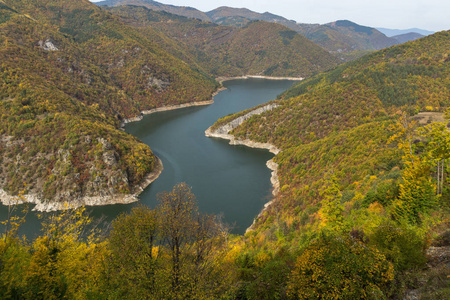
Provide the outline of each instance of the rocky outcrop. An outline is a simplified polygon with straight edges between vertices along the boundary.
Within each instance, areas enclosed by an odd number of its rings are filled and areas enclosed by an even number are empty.
[[[155,157],[156,161],[154,169],[136,186],[135,186],[131,194],[117,194],[119,193],[96,196],[88,196],[72,198],[71,199],[70,203],[66,201],[59,202],[51,201],[53,202],[46,201],[38,194],[33,193],[16,196],[9,195],[7,192],[0,188],[0,200],[3,205],[14,205],[26,203],[35,204],[34,211],[46,211],[46,212],[66,209],[77,208],[83,206],[95,206],[115,204],[126,204],[138,201],[138,195],[161,174],[163,167],[162,163],[159,158]]]
[[[41,40],[38,43],[39,46],[42,50],[47,51],[59,51],[59,50],[54,44],[51,39],[46,39],[45,41]]]
[[[205,135],[208,137],[220,138],[229,140],[230,145],[244,145],[253,148],[266,149],[275,155],[279,153],[281,150],[271,144],[267,143],[254,142],[254,141],[246,139],[247,140],[242,140],[236,139],[233,135],[229,134],[230,131],[237,127],[252,116],[257,115],[262,113],[273,109],[278,106],[275,104],[270,104],[254,110],[242,116],[237,118],[230,122],[216,129],[209,128],[205,131]]]
[[[215,79],[220,83],[222,83],[225,81],[239,79],[252,79],[250,78],[257,79],[261,79],[280,80],[285,80],[300,81],[304,79],[303,77],[278,77],[272,76],[254,75],[243,75],[245,76],[231,77],[219,77]]]
[[[276,155],[282,150],[269,143],[261,143],[248,140],[241,140],[237,139],[232,135],[229,132],[240,125],[251,117],[273,109],[278,106],[275,104],[270,104],[254,110],[242,116],[237,118],[226,124],[214,130],[210,127],[205,131],[205,135],[208,137],[220,138],[229,140],[230,145],[242,145],[253,148],[266,149]],[[268,168],[272,171],[270,180],[273,188],[272,193],[275,198],[279,192],[280,186],[278,175],[278,164],[272,159],[266,162]],[[245,232],[252,231],[256,221],[268,208],[274,201],[273,199],[265,204],[263,209],[260,213],[254,220],[253,224]]]
[[[142,111],[140,115],[132,118],[122,120],[122,122],[121,127],[122,127],[126,124],[133,122],[136,122],[142,120],[144,115],[146,115],[158,112],[174,110],[184,108],[196,106],[210,105],[210,104],[214,103],[213,99],[208,101],[204,101],[194,102],[176,105],[170,106],[166,106],[153,109],[149,110],[146,110]]]

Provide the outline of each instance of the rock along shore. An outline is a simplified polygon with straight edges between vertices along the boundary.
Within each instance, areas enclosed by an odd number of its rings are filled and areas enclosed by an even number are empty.
[[[147,115],[158,112],[174,110],[184,108],[198,106],[209,105],[215,102],[213,100],[209,100],[207,101],[194,102],[182,104],[170,106],[165,106],[149,110],[145,110],[140,112],[142,113],[138,116],[127,119],[124,119],[121,124],[121,127],[124,127],[126,123],[127,124],[133,122],[141,121],[142,120],[144,115]]]
[[[205,132],[205,136],[209,137],[218,138],[229,140],[230,145],[242,145],[253,148],[266,149],[276,155],[282,150],[269,143],[261,143],[252,141],[247,139],[243,140],[236,139],[233,135],[228,133],[235,128],[254,115],[260,114],[266,111],[271,110],[279,106],[275,104],[270,104],[263,107],[261,107],[250,112],[243,116],[239,117],[228,123],[220,127],[213,131],[210,126]],[[274,198],[276,197],[279,192],[280,186],[278,175],[278,164],[272,159],[266,162],[267,167],[272,171],[271,176],[271,182],[273,189],[272,193]],[[272,204],[274,200],[271,200],[265,204],[263,209],[254,220],[253,224],[248,228],[247,228],[246,232],[253,230],[255,222],[268,208]]]
[[[138,201],[138,195],[149,185],[158,178],[164,168],[161,161],[156,155],[156,166],[138,185],[133,188],[133,192],[129,195],[121,194],[84,197],[80,197],[71,201],[70,205],[66,202],[49,202],[45,201],[37,194],[30,194],[19,196],[12,196],[0,188],[0,202],[4,205],[13,205],[27,203],[35,204],[34,211],[38,211],[45,212],[76,208],[83,206],[98,206],[116,204],[126,204]],[[206,136],[231,140],[230,145],[243,145],[254,148],[266,149],[277,155],[281,150],[268,143],[260,143],[249,140],[236,140],[229,132],[254,114],[260,113],[273,108],[277,105],[271,104],[270,105],[257,109],[239,118],[239,121],[233,121],[212,132],[209,127],[205,132]],[[142,120],[144,115],[160,112],[196,106],[210,105],[214,103],[214,97],[221,91],[227,89],[222,86],[217,91],[212,94],[211,100],[194,102],[170,106],[166,106],[144,111],[138,116],[123,120],[120,127],[123,128],[125,124]],[[247,75],[238,77],[219,77],[215,79],[220,83],[230,80],[255,78],[277,80],[292,80],[296,81],[303,80],[303,78],[293,77],[273,77],[254,75]],[[279,190],[279,185],[277,171],[278,165],[272,160],[267,161],[267,167],[272,170],[271,182],[273,187],[273,194],[275,197]],[[262,214],[273,201],[266,203],[263,210],[258,216]],[[233,126],[230,130],[228,125]],[[252,225],[247,231],[252,229]]]
[[[169,106],[165,106],[148,110],[141,111],[140,115],[130,118],[122,120],[121,127],[123,128],[126,124],[142,120],[144,115],[147,115],[158,112],[174,110],[184,108],[190,107],[197,106],[209,105],[214,103],[214,97],[221,91],[227,89],[222,86],[217,91],[212,94],[212,98],[210,100],[193,102],[175,105]],[[225,81],[240,79],[247,79],[254,78],[259,79],[282,80],[302,81],[305,78],[299,77],[274,77],[258,75],[243,75],[245,76],[231,77],[217,77],[215,80],[221,84]]]
[[[28,203],[35,204],[33,211],[47,212],[61,210],[77,208],[83,206],[98,206],[114,204],[127,204],[135,202],[139,200],[138,197],[141,192],[150,184],[159,177],[163,169],[163,166],[161,160],[155,156],[156,160],[154,169],[136,186],[133,189],[132,193],[127,195],[125,194],[90,196],[74,198],[70,203],[66,202],[56,202],[54,201],[50,202],[44,201],[38,194],[29,194],[18,196],[10,196],[7,192],[0,188],[0,199],[3,205],[14,205]]]
[[[280,80],[285,80],[300,81],[304,79],[305,78],[299,77],[276,77],[257,75],[243,75],[245,76],[231,77],[217,77],[216,79],[219,83],[223,83],[224,81],[240,79],[250,79],[252,78],[257,79],[261,79]]]
[[[221,91],[226,89],[223,87],[219,87],[218,90],[213,93],[210,100],[193,102],[169,106],[165,106],[148,110],[141,111],[140,115],[138,116],[122,120],[121,126],[119,127],[123,128],[126,124],[133,122],[136,122],[142,120],[144,115],[148,115],[154,113],[179,109],[190,107],[199,106],[209,105],[214,103],[214,97]],[[224,81],[222,81],[217,80],[221,83]]]

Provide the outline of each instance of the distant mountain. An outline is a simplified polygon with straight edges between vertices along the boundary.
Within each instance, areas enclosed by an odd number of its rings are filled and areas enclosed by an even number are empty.
[[[109,0],[96,3],[100,5],[115,6],[131,5],[144,6],[154,10],[167,12],[188,17],[192,17],[205,21],[210,21],[220,25],[243,27],[251,21],[264,21],[283,25],[303,35],[315,43],[324,48],[342,61],[346,61],[354,59],[372,51],[398,44],[399,42],[395,39],[387,37],[382,33],[376,29],[359,25],[350,21],[342,20],[322,25],[316,24],[302,24],[268,12],[262,13],[258,13],[245,8],[235,8],[224,6],[215,9],[205,13],[199,14],[199,11],[190,8],[178,7],[163,4],[150,0]],[[193,12],[197,13],[193,16]]]
[[[399,43],[396,39],[392,39],[387,37],[376,29],[359,25],[350,21],[342,20],[322,25],[316,24],[302,24],[267,12],[262,14],[243,8],[233,8],[223,6],[206,13],[213,21],[219,24],[241,26],[245,23],[245,19],[249,21],[254,20],[263,20],[269,22],[278,23],[286,26],[300,33],[312,41],[329,51],[329,52],[343,60],[350,60],[372,51],[395,45]]]
[[[241,17],[250,20],[260,20],[275,23],[279,23],[285,25],[284,23],[291,22],[295,24],[295,21],[290,21],[280,16],[272,14],[268,12],[263,13],[263,14],[252,11],[246,8],[235,8],[223,6],[205,13],[214,23],[222,19],[232,17]]]
[[[370,27],[362,26],[347,20],[340,20],[338,21],[322,25],[299,24],[299,32],[308,38],[343,60],[351,60],[361,56],[371,51],[379,50],[390,46],[398,44],[397,40],[387,37],[376,29]]]
[[[401,30],[397,29],[377,28],[375,28],[384,34],[389,37],[410,33],[416,33],[426,36],[434,33],[435,32],[416,28],[414,28]]]
[[[185,7],[170,5],[165,4],[150,0],[106,0],[95,3],[100,6],[109,6],[111,7],[127,5],[143,6],[156,11],[163,11],[178,15],[179,15],[191,18],[196,18],[205,21],[211,21],[211,19],[203,12],[191,7]]]
[[[399,44],[405,43],[409,41],[413,41],[423,37],[425,36],[418,33],[412,32],[409,33],[393,36],[392,38],[398,41]]]
[[[214,21],[219,24],[239,26],[244,26],[246,18],[248,21],[255,20],[260,20],[282,24],[300,33],[309,39],[327,50],[334,55],[345,61],[359,57],[371,51],[377,50],[394,45],[399,43],[396,39],[388,38],[384,34],[373,28],[362,26],[347,20],[342,20],[322,25],[316,24],[302,24],[267,12],[262,14],[243,8],[233,8],[224,6],[205,13]]]
[[[162,12],[153,11],[143,7],[130,6],[110,7],[109,11],[121,17],[122,21],[134,26],[144,34],[148,28],[159,30],[164,34],[179,42],[180,46],[197,58],[197,64],[215,76],[231,76],[252,75],[306,77],[316,73],[337,66],[338,60],[326,51],[296,32],[282,25],[261,21],[248,22],[243,28],[218,25],[214,23],[191,19]],[[167,52],[175,54],[172,49],[168,48]]]

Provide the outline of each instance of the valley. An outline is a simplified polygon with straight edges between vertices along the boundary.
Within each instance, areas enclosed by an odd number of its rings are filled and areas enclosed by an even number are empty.
[[[86,0],[0,0],[0,197],[3,202],[0,247],[0,298],[13,299],[401,299],[409,297],[424,299],[445,299],[449,298],[450,196],[449,182],[450,30],[423,36],[414,35],[388,37],[379,30],[342,19],[324,24],[302,24],[271,14],[223,6],[208,12],[145,0],[117,0],[94,4]],[[26,204],[14,205],[10,201],[39,203],[42,213],[30,211]],[[94,205],[90,216],[85,205]]]

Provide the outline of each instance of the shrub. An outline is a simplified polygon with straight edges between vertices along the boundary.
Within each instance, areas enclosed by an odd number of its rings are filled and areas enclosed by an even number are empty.
[[[359,241],[350,237],[322,235],[319,239],[311,243],[298,258],[290,277],[288,289],[289,294],[300,299],[359,299],[382,298],[389,284],[393,280],[394,276],[392,264],[375,248],[368,247]]]

